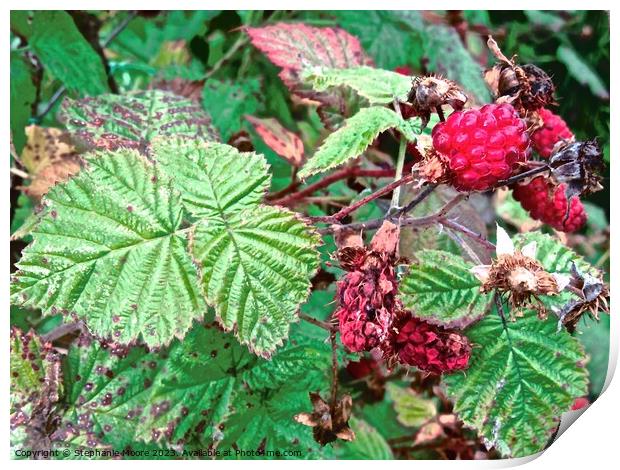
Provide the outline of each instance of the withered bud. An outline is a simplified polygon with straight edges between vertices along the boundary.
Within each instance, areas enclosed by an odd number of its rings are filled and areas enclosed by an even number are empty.
[[[544,317],[546,312],[542,303],[538,302],[534,305],[533,300],[538,300],[539,295],[554,295],[560,293],[560,288],[556,279],[552,274],[544,270],[542,264],[535,259],[524,255],[520,251],[516,251],[512,254],[502,254],[492,263],[481,286],[482,292],[489,292],[496,290],[500,293],[508,295],[509,302],[514,309],[525,307],[531,307],[538,311],[540,317]]]
[[[566,184],[566,195],[568,200],[577,195],[581,194],[586,195],[603,189],[601,184],[602,178],[601,174],[605,168],[602,151],[594,138],[593,140],[582,142],[576,142],[568,144],[556,151],[551,157],[549,163],[551,170],[551,175],[557,184]]]
[[[495,41],[489,36],[487,44],[499,62],[493,67],[485,72],[485,80],[493,92],[497,102],[507,102],[512,104],[523,117],[530,111],[534,111],[555,103],[554,95],[555,89],[553,82],[547,73],[535,65],[531,64],[519,65],[513,58],[509,59],[503,54]]]
[[[349,427],[348,422],[351,416],[352,404],[352,399],[350,395],[345,395],[337,402],[333,408],[324,400],[321,397],[318,392],[311,392],[309,394],[314,410],[310,413],[300,413],[293,418],[299,423],[313,428],[313,434],[315,441],[323,446],[338,439],[352,442],[355,438],[355,434]]]
[[[609,313],[609,290],[603,280],[586,272],[582,272],[574,262],[571,269],[572,277],[570,283],[572,290],[580,294],[581,298],[576,300],[572,300],[557,312],[560,319],[561,324],[564,324],[568,331],[574,332],[581,317],[585,314],[598,321],[599,319],[599,311]]]
[[[456,83],[450,80],[434,76],[426,76],[424,77],[415,77],[412,82],[412,88],[409,93],[407,101],[411,104],[415,115],[420,116],[424,127],[429,123],[430,116],[433,111],[437,112],[441,120],[443,120],[443,113],[442,106],[447,105],[451,106],[454,110],[458,111],[462,109],[467,101],[467,97],[462,91]]]

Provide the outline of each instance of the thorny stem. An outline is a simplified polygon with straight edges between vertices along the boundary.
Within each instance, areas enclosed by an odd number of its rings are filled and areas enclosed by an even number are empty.
[[[317,191],[326,187],[340,180],[355,177],[372,177],[377,178],[394,176],[394,169],[378,169],[370,170],[357,167],[345,167],[308,186],[301,190],[283,197],[272,197],[278,193],[267,196],[267,200],[271,200],[269,204],[286,206],[301,200]]]
[[[332,353],[332,373],[331,396],[330,405],[332,416],[334,412],[336,407],[337,400],[338,386],[338,362],[337,353],[336,332],[336,328],[334,324],[330,331],[330,338]]]
[[[407,142],[403,135],[401,136],[396,166],[395,181],[400,180],[402,176],[407,145]],[[400,186],[397,186],[394,190],[390,206],[390,210],[392,210],[399,207],[400,195]]]
[[[449,219],[445,217],[440,217],[437,222],[453,230],[460,232],[479,243],[487,249],[491,251],[495,251],[495,245],[489,241],[482,235],[460,224],[453,219]]]
[[[308,315],[300,312],[299,315],[300,319],[301,319],[316,326],[331,332],[332,328],[332,327],[329,323],[319,320]]]
[[[431,183],[424,188],[417,196],[417,197],[404,207],[399,210],[398,214],[403,215],[409,212],[422,202],[434,191],[438,184],[434,183]]]
[[[101,44],[101,48],[106,48],[128,25],[135,17],[137,13],[134,11],[130,11],[126,17],[114,28],[110,34]],[[56,103],[66,92],[66,86],[62,85],[53,95],[45,108],[36,118],[37,122],[40,122],[45,116],[53,108]]]
[[[401,186],[413,180],[413,175],[408,175],[397,179],[391,183],[367,196],[352,204],[342,209],[333,215],[329,216],[310,217],[310,220],[314,222],[337,223],[344,218],[359,208],[380,197],[393,191],[399,190]]]

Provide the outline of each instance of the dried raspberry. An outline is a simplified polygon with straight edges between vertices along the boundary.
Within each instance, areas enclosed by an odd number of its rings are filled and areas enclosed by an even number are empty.
[[[543,122],[543,126],[532,133],[531,138],[532,147],[536,150],[541,157],[547,158],[551,155],[555,145],[561,141],[569,141],[574,139],[574,136],[564,120],[559,116],[544,108],[539,111],[539,115]]]
[[[530,183],[516,185],[513,189],[513,196],[530,214],[532,218],[539,220],[551,226],[557,230],[565,232],[571,232],[579,230],[587,220],[587,215],[578,196],[571,198],[569,208],[565,191],[567,185],[563,184],[555,186],[551,181],[541,176],[533,179]],[[568,208],[568,218],[566,216]]]
[[[455,331],[448,330],[439,326],[432,325],[419,319],[409,316],[405,316],[396,323],[393,331],[392,346],[393,352],[397,355],[400,362],[416,367],[421,370],[439,374],[467,368],[471,352],[471,346],[467,337]]]
[[[383,257],[371,252],[366,259],[372,261],[366,264],[359,270],[347,273],[342,280],[338,282],[338,296],[341,307],[334,313],[338,319],[342,343],[352,352],[368,351],[380,345],[387,335],[392,319],[395,305],[396,279],[392,261],[388,256]]]
[[[521,162],[526,161],[529,150],[529,141],[525,123],[510,104],[487,104],[479,109],[472,109],[452,113],[447,120],[435,126],[432,133],[434,148],[448,160],[451,182],[455,188],[462,191],[487,190],[501,180],[509,177]]]

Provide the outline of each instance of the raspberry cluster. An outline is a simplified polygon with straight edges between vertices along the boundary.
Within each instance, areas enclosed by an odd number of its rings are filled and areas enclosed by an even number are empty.
[[[447,160],[448,176],[452,185],[457,189],[463,191],[484,191],[494,186],[497,182],[510,176],[520,163],[526,161],[529,150],[529,139],[525,124],[511,104],[489,104],[477,109],[472,109],[452,113],[446,121],[438,124],[433,129],[433,148]]]
[[[561,141],[570,141],[574,139],[574,136],[564,120],[559,116],[544,108],[539,111],[539,115],[543,123],[542,127],[533,132],[531,136],[531,140],[532,146],[542,158],[549,158],[556,144]]]
[[[396,322],[391,348],[397,355],[400,362],[414,366],[421,370],[437,374],[459,370],[467,368],[471,353],[471,346],[467,337],[455,331],[448,330],[428,323],[414,317],[405,315]]]
[[[565,232],[573,232],[579,230],[587,220],[587,214],[578,196],[573,197],[570,201],[570,207],[565,190],[567,185],[563,184],[556,186],[550,179],[540,176],[528,183],[516,185],[513,189],[513,196],[530,214],[532,218],[539,220],[551,226],[557,230]]]
[[[383,238],[379,237],[380,230],[371,243],[371,250],[361,246],[361,240],[354,246],[347,246],[339,250],[336,255],[342,268],[348,271],[337,284],[337,297],[339,306],[334,315],[337,319],[342,343],[351,352],[369,351],[376,348],[381,350],[390,363],[394,361],[417,367],[421,370],[437,374],[449,372],[467,367],[471,350],[468,339],[457,332],[432,325],[411,316],[410,312],[404,310],[396,296],[397,288],[397,280],[395,270],[397,246],[393,243],[394,233],[398,238],[398,232],[388,232],[390,227],[386,226],[388,230],[383,231]]]

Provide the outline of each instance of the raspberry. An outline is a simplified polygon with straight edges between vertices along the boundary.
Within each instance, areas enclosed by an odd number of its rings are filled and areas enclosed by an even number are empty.
[[[455,331],[448,330],[442,327],[433,325],[411,316],[403,316],[395,325],[392,341],[392,348],[400,362],[416,367],[421,370],[437,374],[459,370],[467,368],[471,352],[471,346],[467,337]]]
[[[395,296],[397,284],[391,257],[384,254],[370,252],[363,266],[357,270],[347,273],[342,280],[338,282],[338,296],[340,307],[334,314],[338,319],[342,343],[352,352],[368,351],[380,345],[387,335],[396,303]]]
[[[447,159],[449,167],[449,178],[455,188],[462,191],[487,190],[501,180],[509,177],[521,162],[526,161],[529,150],[529,140],[526,130],[526,125],[511,105],[505,103],[500,105],[492,104],[486,105],[478,109],[472,109],[452,113],[446,121],[436,125],[432,131],[434,148]]]
[[[555,144],[561,141],[568,141],[574,139],[574,136],[564,120],[559,116],[544,108],[539,111],[539,115],[543,122],[543,126],[532,133],[531,138],[532,147],[536,150],[541,157],[548,158],[552,153]]]
[[[513,196],[530,214],[532,218],[539,220],[551,226],[557,230],[565,232],[571,232],[579,230],[587,220],[587,215],[578,196],[574,196],[571,200],[567,219],[566,216],[568,204],[565,191],[566,185],[562,184],[558,186],[554,185],[550,180],[540,176],[525,184],[516,185],[513,189]]]

